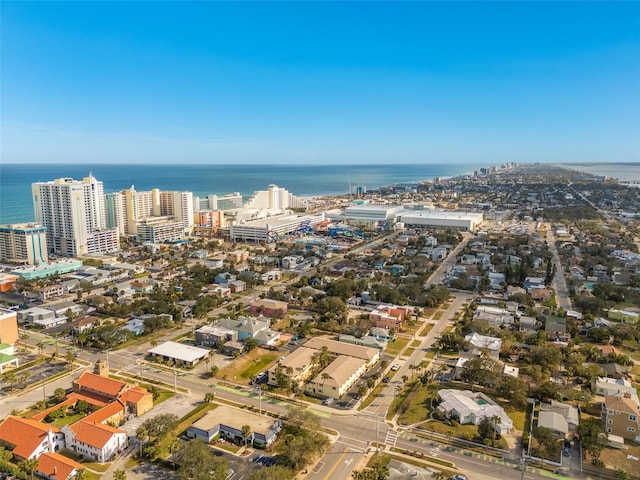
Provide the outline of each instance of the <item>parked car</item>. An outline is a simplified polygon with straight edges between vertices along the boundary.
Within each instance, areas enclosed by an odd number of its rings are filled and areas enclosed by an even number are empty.
[[[400,365],[396,363],[397,364],[393,364],[393,366],[391,368],[392,371],[396,371],[400,369]]]
[[[569,457],[571,454],[570,447],[564,447],[563,451],[563,455],[566,457]]]

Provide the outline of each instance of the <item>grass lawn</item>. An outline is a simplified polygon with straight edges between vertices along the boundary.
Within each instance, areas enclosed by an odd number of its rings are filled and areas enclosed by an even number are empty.
[[[422,429],[427,430],[464,439],[468,439],[477,435],[477,426],[470,424],[452,426],[438,421],[431,421],[419,427]]]
[[[404,352],[403,355],[408,357],[412,355],[415,351],[416,349],[412,347],[408,347]]]
[[[427,397],[427,390],[424,386],[419,386],[415,394],[413,401],[407,410],[399,416],[398,423],[406,425],[414,424],[428,419],[430,414],[429,405],[429,401]]]
[[[445,311],[439,310],[433,316],[433,320],[437,320],[436,321],[440,320],[443,315],[444,315]]]
[[[266,369],[279,358],[279,353],[263,349],[259,347],[239,357],[229,366],[224,368],[218,373],[217,377],[223,378],[226,376],[229,380],[238,381],[242,383],[248,383],[251,378]]]
[[[415,340],[411,343],[411,347],[416,348],[420,346],[421,345],[421,341],[419,340]]]
[[[387,344],[386,353],[390,354],[395,355],[399,354],[402,349],[408,345],[411,338],[397,336],[395,341]]]
[[[615,469],[621,469],[631,474],[636,474],[640,468],[639,461],[635,461],[626,457],[629,455],[637,457],[635,458],[640,458],[640,445],[634,445],[633,443],[625,441],[625,446],[628,450],[622,450],[610,448],[604,448],[601,453],[600,458],[608,468]]]
[[[524,431],[527,413],[525,411],[505,408],[505,412],[511,419],[513,423],[514,428],[520,431]]]
[[[60,428],[65,425],[68,425],[76,422],[83,418],[88,414],[85,413],[78,413],[73,415],[67,416],[65,416],[55,420],[52,424],[57,427]]]
[[[111,464],[112,463],[86,462],[84,463],[82,463],[82,464],[84,468],[100,472],[105,472],[110,468]]]

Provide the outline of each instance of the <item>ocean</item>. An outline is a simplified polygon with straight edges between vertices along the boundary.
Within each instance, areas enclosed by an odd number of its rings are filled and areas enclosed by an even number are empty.
[[[34,221],[31,186],[33,182],[47,181],[63,177],[69,177],[79,180],[91,173],[104,184],[105,193],[123,190],[132,186],[141,191],[157,188],[164,190],[192,191],[194,195],[202,197],[211,194],[223,194],[237,192],[247,196],[258,190],[264,190],[268,184],[275,184],[299,196],[328,195],[345,194],[349,192],[349,183],[354,188],[361,184],[372,190],[380,186],[429,180],[435,177],[450,177],[478,170],[481,166],[468,164],[354,165],[296,166],[288,165],[136,165],[114,165],[106,164],[84,165],[73,164],[61,165],[37,164],[26,165],[10,164],[0,164],[0,224]]]
[[[570,163],[558,164],[558,166],[569,169],[587,173],[594,175],[611,177],[623,182],[640,182],[640,163],[602,163]]]

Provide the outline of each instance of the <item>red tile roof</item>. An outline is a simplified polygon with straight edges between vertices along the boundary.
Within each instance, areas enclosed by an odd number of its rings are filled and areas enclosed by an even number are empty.
[[[73,392],[67,396],[69,398],[78,401],[84,400],[91,405],[95,406],[102,407],[108,404],[110,400],[105,400],[105,398],[96,394],[92,394],[91,392],[86,391],[82,393]]]
[[[138,403],[141,399],[148,395],[152,395],[147,390],[139,386],[135,386],[129,390],[124,393],[120,398],[124,402]]]
[[[79,470],[83,468],[80,464],[64,456],[57,453],[43,453],[39,458],[37,471],[55,480],[67,480],[74,470]]]
[[[117,400],[92,413],[82,419],[83,421],[90,422],[96,422],[101,423],[107,421],[112,417],[120,413],[124,414],[125,406],[119,401]]]
[[[70,428],[73,432],[77,441],[94,447],[101,450],[115,433],[122,433],[126,435],[126,431],[99,423],[90,423],[82,420],[70,426]]]
[[[37,448],[47,437],[47,433],[50,429],[54,433],[58,433],[59,429],[52,425],[41,423],[37,421],[14,416],[8,416],[0,425],[0,440],[14,446],[13,454],[21,458],[26,459],[30,457]]]
[[[81,376],[75,383],[81,387],[86,388],[112,398],[120,394],[123,389],[126,385],[126,383],[89,372],[85,372]]]

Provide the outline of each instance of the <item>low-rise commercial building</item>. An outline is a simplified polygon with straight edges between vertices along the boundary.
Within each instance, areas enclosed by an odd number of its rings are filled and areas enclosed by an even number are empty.
[[[236,443],[267,447],[275,441],[282,427],[281,421],[268,416],[261,416],[246,410],[242,410],[224,405],[218,405],[215,409],[209,412],[187,429],[187,437],[200,439],[208,443],[219,436]],[[242,429],[245,425],[250,428],[250,434],[246,439],[243,435]]]

